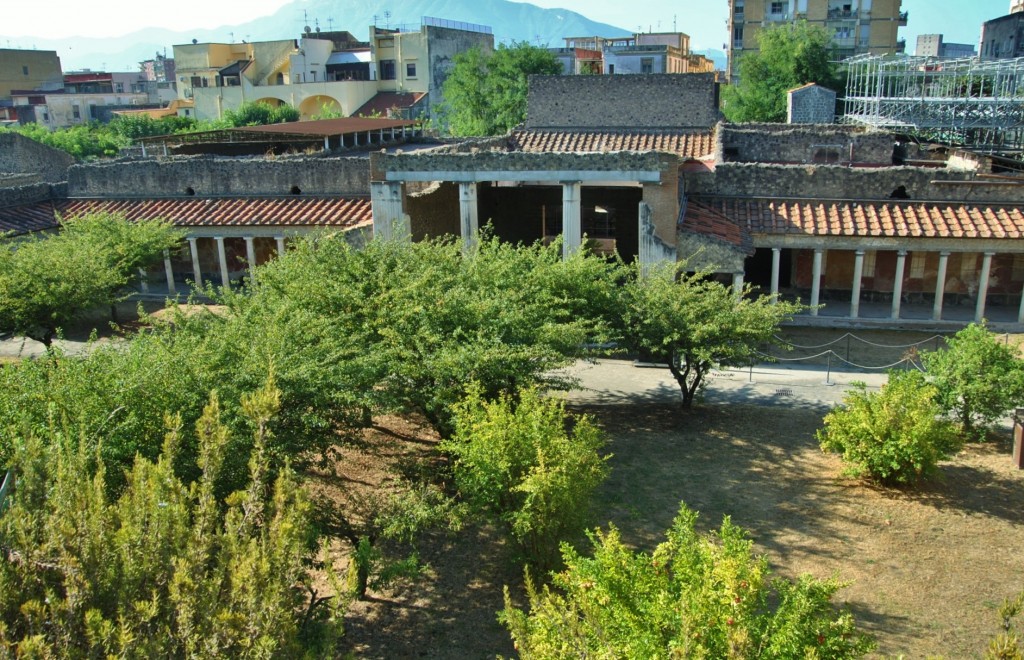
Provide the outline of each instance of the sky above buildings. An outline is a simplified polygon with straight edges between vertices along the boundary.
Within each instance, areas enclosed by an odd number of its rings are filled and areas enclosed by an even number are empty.
[[[149,5],[133,0],[105,0],[99,4],[76,0],[52,0],[43,6],[28,2],[9,2],[0,15],[0,32],[11,44],[0,41],[0,47],[32,48],[31,36],[67,37],[71,36],[100,37],[119,36],[152,26],[182,31],[191,28],[210,28],[241,23],[252,18],[269,15],[286,4],[286,0],[231,0],[227,1],[193,0],[175,0],[169,5]],[[727,0],[643,0],[637,3],[618,0],[534,0],[532,4],[548,8],[565,8],[581,13],[591,19],[635,31],[682,31],[691,35],[692,46],[697,49],[721,49],[726,41]],[[912,52],[918,33],[943,33],[947,42],[977,44],[981,22],[1007,14],[1009,0],[903,0],[903,9],[911,15],[908,26],[900,29],[900,35],[908,41],[908,52]],[[381,3],[382,9],[399,10],[402,0]],[[293,30],[289,26],[285,30],[289,35]]]

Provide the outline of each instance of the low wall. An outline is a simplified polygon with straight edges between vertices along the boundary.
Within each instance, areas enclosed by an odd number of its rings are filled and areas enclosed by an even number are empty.
[[[34,173],[39,175],[42,181],[54,183],[67,180],[68,168],[75,163],[75,159],[69,154],[63,151],[49,147],[16,133],[0,133],[0,172],[19,173]]]
[[[73,197],[153,197],[191,195],[202,196],[231,195],[266,195],[297,194],[366,195],[369,191],[369,161],[365,158],[323,157],[309,156],[289,158],[222,158],[207,156],[162,158],[126,159],[111,162],[76,165],[68,171],[69,194]]]
[[[0,208],[30,204],[66,197],[66,185],[53,185],[46,183],[36,183],[30,185],[10,187],[0,187]]]
[[[718,130],[722,144],[721,158],[727,162],[770,163],[823,163],[834,162],[859,165],[892,165],[894,140],[890,134],[858,126],[827,125],[745,124],[721,124]]]

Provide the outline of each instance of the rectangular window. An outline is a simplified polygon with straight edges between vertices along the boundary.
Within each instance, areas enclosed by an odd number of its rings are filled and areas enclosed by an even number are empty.
[[[875,277],[877,253],[875,250],[869,250],[865,252],[863,268],[863,276],[868,277]]]
[[[784,13],[784,3],[780,1],[771,2],[769,13],[775,15],[780,15]]]
[[[406,63],[406,78],[417,78],[416,63],[414,62]]]
[[[910,279],[923,279],[924,275],[927,253],[915,251],[911,253]]]
[[[297,73],[293,75],[293,83],[298,84],[302,83],[302,75],[301,73]]]
[[[378,40],[378,48],[394,48],[394,38],[382,38]]]
[[[80,107],[79,105],[73,105],[72,108],[72,114],[74,119],[79,119],[81,118]]]
[[[116,83],[115,84],[115,92],[118,93],[123,93],[124,91],[124,84],[120,82]]]
[[[653,73],[653,58],[641,58],[641,73],[647,74]]]
[[[381,80],[396,80],[396,69],[394,60],[380,60],[380,74]]]
[[[25,66],[22,66],[23,74],[24,75],[26,76],[29,75],[29,68],[26,64]]]
[[[312,82],[316,82],[316,72],[314,71],[309,72],[310,77],[310,81]]]

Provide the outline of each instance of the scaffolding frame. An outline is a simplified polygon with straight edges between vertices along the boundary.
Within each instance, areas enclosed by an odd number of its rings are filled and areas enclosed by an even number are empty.
[[[902,132],[923,140],[943,143],[983,152],[1019,155],[1024,151],[1024,58],[984,61],[975,58],[961,59],[899,55],[860,55],[843,61],[848,71],[844,121]]]

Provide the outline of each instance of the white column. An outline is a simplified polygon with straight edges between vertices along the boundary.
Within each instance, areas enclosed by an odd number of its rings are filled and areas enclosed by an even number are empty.
[[[780,266],[781,254],[782,248],[772,248],[771,292],[771,296],[772,302],[777,302],[779,295]]]
[[[979,286],[975,317],[975,322],[980,323],[983,321],[987,298],[987,294],[990,283],[991,267],[992,258],[995,254],[991,252],[984,252],[982,266],[979,282]]]
[[[563,225],[562,229],[563,237],[563,258],[568,258],[579,250],[582,244],[581,211],[581,182],[563,182]]]
[[[172,263],[170,258],[170,254],[168,250],[164,250],[163,254],[166,279],[169,293],[175,293],[176,289],[175,283]]]
[[[861,296],[861,292],[863,269],[865,251],[859,248],[855,253],[854,271],[851,298],[850,317],[856,319],[859,315],[859,304]]]
[[[285,252],[285,237],[280,235],[276,236],[275,237],[277,249],[277,255],[278,257],[282,256]]]
[[[247,265],[250,276],[251,279],[253,270],[256,266],[256,255],[254,245],[254,237],[250,236],[245,236],[244,239],[246,247],[247,261]]]
[[[324,151],[329,151],[330,149],[329,136],[325,136],[324,139]]]
[[[138,268],[138,272],[140,280],[140,291],[143,293],[148,293],[149,290],[147,273],[146,270],[140,267]]]
[[[932,320],[941,321],[948,260],[950,252],[944,251],[939,254],[935,294],[934,298]]]
[[[197,288],[201,288],[203,286],[197,242],[197,237],[188,237],[187,239],[189,243],[194,277],[194,284]]]
[[[817,316],[820,297],[820,289],[822,270],[823,249],[814,249],[812,272],[812,286],[810,304],[811,308],[810,312],[812,316]]]
[[[891,319],[898,319],[900,315],[903,282],[904,276],[907,250],[898,250],[897,257],[891,313]]]
[[[733,274],[733,283],[732,285],[734,293],[737,298],[741,297],[743,293],[744,283],[744,272],[737,272]]]
[[[371,198],[374,238],[382,240],[394,240],[407,242],[411,240],[411,230],[408,217],[404,212],[404,203],[403,184],[399,182],[371,182]]]
[[[226,254],[224,243],[224,237],[215,237],[217,248],[218,258],[222,283],[223,287],[229,287],[229,278]]]
[[[464,251],[469,251],[476,245],[479,231],[478,210],[478,191],[476,182],[460,182],[459,187],[460,215],[460,225]]]

